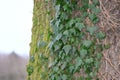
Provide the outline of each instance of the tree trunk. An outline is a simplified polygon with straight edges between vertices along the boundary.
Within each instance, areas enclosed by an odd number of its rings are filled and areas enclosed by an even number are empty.
[[[46,80],[47,76],[47,72],[46,74],[47,69],[45,69],[48,65],[48,64],[46,60],[49,60],[47,59],[48,53],[47,45],[49,41],[49,37],[48,33],[50,29],[49,24],[49,18],[47,12],[48,12],[48,8],[49,8],[46,4],[45,0],[34,0],[33,18],[32,36],[32,39],[30,45],[30,57],[29,62],[27,66],[27,71],[28,73],[27,80],[43,80],[42,77],[44,77],[44,80]],[[42,65],[43,63],[44,65],[44,66]]]

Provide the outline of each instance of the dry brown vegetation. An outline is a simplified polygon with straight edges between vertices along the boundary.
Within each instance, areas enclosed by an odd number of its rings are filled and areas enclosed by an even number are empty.
[[[103,42],[103,43],[108,44],[110,44],[110,48],[109,49],[104,51],[103,54],[102,62],[101,67],[98,74],[100,78],[100,80],[120,80],[120,0],[99,0],[100,4],[101,12],[99,16],[100,20],[99,24],[98,24],[102,31],[103,30],[105,33],[106,31],[107,37]]]
[[[27,60],[29,59],[19,56],[13,52],[14,53],[12,53],[8,55],[2,55],[4,54],[0,55],[0,80],[25,80],[27,72],[26,74],[26,68]]]

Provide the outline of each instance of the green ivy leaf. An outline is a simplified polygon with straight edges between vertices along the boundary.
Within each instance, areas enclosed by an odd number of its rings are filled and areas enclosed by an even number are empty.
[[[27,71],[29,76],[33,73],[34,69],[33,66],[29,65],[28,67],[27,65]]]
[[[98,8],[94,5],[93,4],[89,4],[89,8],[91,9],[93,13],[97,15],[100,11],[100,8]]]
[[[65,45],[67,42],[67,36],[63,36],[65,37],[62,37],[62,41]]]
[[[73,27],[72,29],[69,29],[69,32],[74,35],[76,35],[76,31]]]
[[[83,64],[83,62],[81,58],[82,57],[78,57],[74,60],[76,61],[76,66],[75,64],[76,68],[76,69]]]
[[[97,71],[98,71],[98,69],[100,65],[100,61],[95,61],[94,64]]]
[[[68,8],[68,5],[64,5],[63,8],[65,12]]]
[[[91,27],[88,27],[87,30],[92,36],[95,32],[95,30],[96,32],[98,28],[95,26]]]
[[[69,36],[69,31],[67,30],[63,32],[63,35]]]
[[[75,53],[76,52],[76,48],[74,47],[73,46],[72,53]]]
[[[96,53],[96,56],[98,60],[100,60],[102,56],[102,53]]]
[[[72,45],[65,45],[63,48],[63,49],[67,55],[69,53],[72,47],[70,46]]]
[[[74,66],[70,66],[69,69],[70,73],[74,73],[73,72],[75,68]]]
[[[85,59],[85,63],[89,64],[93,62],[94,61],[93,58],[87,58],[89,59]]]
[[[81,31],[85,26],[83,23],[76,23],[75,26],[77,28]]]
[[[87,50],[83,49],[81,50],[80,51],[80,55],[82,58],[86,58],[85,57],[87,54]]]
[[[47,44],[45,41],[39,41],[38,43],[38,47],[40,47],[44,48]]]
[[[99,21],[98,17],[94,14],[89,14],[89,18],[93,23],[97,23]]]
[[[94,5],[99,5],[99,0],[92,0]]]
[[[60,49],[60,46],[59,45],[55,45],[54,47],[54,51],[56,51]]]
[[[59,9],[60,11],[60,5],[56,5],[55,7],[56,11],[56,15],[55,13],[56,18],[58,18],[60,14]]]
[[[62,76],[62,80],[67,80],[67,75],[63,74]]]
[[[35,61],[34,56],[30,56],[30,62],[34,63],[33,62]]]
[[[50,49],[52,49],[54,42],[52,40],[48,45]]]
[[[56,30],[59,30],[57,29],[58,28],[60,24],[60,20],[57,20],[55,24],[56,26],[56,28],[57,26]]]
[[[57,40],[61,39],[62,35],[61,33],[57,35],[56,40]]]
[[[65,61],[61,66],[61,69],[64,70],[67,64]]]
[[[68,19],[68,15],[67,14],[63,12],[61,15],[61,16],[63,20],[67,20]]]
[[[87,40],[83,41],[83,46],[87,47],[88,48],[92,45],[92,41],[90,40]]]
[[[88,13],[87,12],[82,12],[84,13],[80,16],[79,20],[76,21],[83,22],[85,20],[88,15]]]
[[[53,66],[53,71],[56,72],[58,72],[59,69],[56,65],[54,68]]]
[[[97,33],[96,36],[98,39],[104,39],[106,37],[105,33],[100,31],[100,32]]]
[[[82,5],[84,6],[82,6],[84,9],[83,13],[84,12],[88,9],[89,0],[82,0]]]
[[[95,8],[91,10],[96,14],[100,13],[101,12],[100,8]]]
[[[73,20],[72,18],[69,22],[69,26],[72,27],[75,22],[74,18]]]
[[[89,4],[89,7],[92,11],[96,6],[92,4]]]

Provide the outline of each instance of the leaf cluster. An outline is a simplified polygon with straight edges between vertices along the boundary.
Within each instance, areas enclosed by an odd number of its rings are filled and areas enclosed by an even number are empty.
[[[102,41],[105,37],[106,36],[104,32],[100,31],[96,24],[99,20],[99,19],[97,16],[97,15],[100,11],[101,10],[97,7],[95,6],[99,6],[99,1],[97,0],[92,0],[93,4],[89,4],[89,0],[81,0],[82,6],[78,6],[78,0],[62,0],[64,1],[58,0],[53,0],[54,5],[55,9],[55,14],[54,18],[50,22],[52,30],[50,36],[51,40],[49,44],[50,52],[50,53],[52,60],[50,63],[50,67],[49,80],[90,80],[94,79],[98,80],[97,75],[98,70],[99,68],[102,55],[102,52],[105,48],[104,44],[99,43],[98,45],[97,40]],[[73,12],[75,11],[80,11],[81,15],[80,17],[73,17]],[[73,75],[81,72],[81,68],[86,73],[82,73],[86,76],[79,76],[77,77]],[[85,19],[88,18],[89,18],[93,25],[91,26],[86,24]],[[38,44],[41,46],[45,46],[45,43],[41,42]],[[90,13],[87,12],[88,9],[90,9]],[[33,61],[35,60],[31,58],[32,62]]]

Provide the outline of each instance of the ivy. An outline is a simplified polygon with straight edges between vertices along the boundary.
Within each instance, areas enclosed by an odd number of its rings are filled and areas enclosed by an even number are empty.
[[[33,73],[34,69],[33,66],[29,65],[27,68],[27,71],[29,76]]]
[[[99,0],[91,0],[93,4],[89,4],[89,0],[46,0],[45,1],[45,5],[41,3],[45,0],[42,0],[35,4],[35,10],[39,8],[37,8],[40,4],[42,11],[40,10],[41,15],[37,18],[39,12],[35,11],[35,17],[33,17],[33,22],[35,27],[33,27],[33,31],[36,36],[33,36],[32,39],[36,41],[32,43],[32,47],[36,47],[32,50],[31,49],[30,63],[27,67],[27,71],[29,76],[29,80],[33,79],[36,80],[92,80],[94,79],[99,80],[98,76],[97,78],[97,73],[99,69],[101,61],[102,55],[102,50],[107,49],[111,46],[108,44],[102,44],[101,41],[106,38],[106,34],[100,30],[98,26],[96,25],[99,20],[98,16],[96,16],[100,13],[99,4]],[[47,9],[47,8],[48,7],[44,8],[46,4],[50,5],[49,4],[50,1],[52,1],[54,9],[54,11],[53,12]],[[49,18],[47,21],[48,15],[51,19],[50,23],[51,27],[48,26]],[[40,78],[37,78],[36,75],[40,75]],[[34,72],[34,76],[32,78],[31,76]],[[39,24],[38,20],[41,20],[40,24]],[[88,20],[90,24],[88,24],[86,20]],[[77,75],[75,74],[83,74],[81,75],[75,76]],[[54,17],[51,17],[51,15],[54,15]],[[97,43],[98,40],[101,43]],[[79,6],[78,2],[79,3],[81,4]],[[39,27],[39,31],[38,29],[37,27]],[[45,22],[43,21],[46,20]],[[48,50],[49,47],[49,52]]]
[[[98,45],[97,40],[99,40],[100,41],[106,37],[105,33],[99,30],[99,29],[96,25],[96,24],[99,20],[98,16],[97,15],[100,11],[101,10],[97,7],[95,6],[99,6],[99,1],[97,0],[92,0],[92,4],[89,4],[89,0],[81,0],[82,7],[77,4],[78,2],[78,0],[62,0],[64,1],[58,0],[53,0],[53,1],[55,8],[56,13],[54,18],[51,21],[52,30],[51,41],[49,46],[50,48],[50,52],[52,60],[50,64],[54,64],[52,65],[51,66],[49,76],[49,80],[91,80],[96,78],[96,80],[98,80],[98,78],[96,77],[99,67],[102,55],[102,51],[105,49],[108,49],[109,47],[110,46],[99,43]],[[82,74],[87,76],[82,76],[80,75],[76,77],[74,74],[79,73],[82,68],[85,73]],[[88,25],[84,20],[87,18],[89,18],[93,25]],[[77,11],[81,13],[80,15],[76,17],[76,16],[73,15],[74,11]],[[89,14],[87,11],[89,8],[91,11]],[[87,37],[89,36],[90,38]]]

